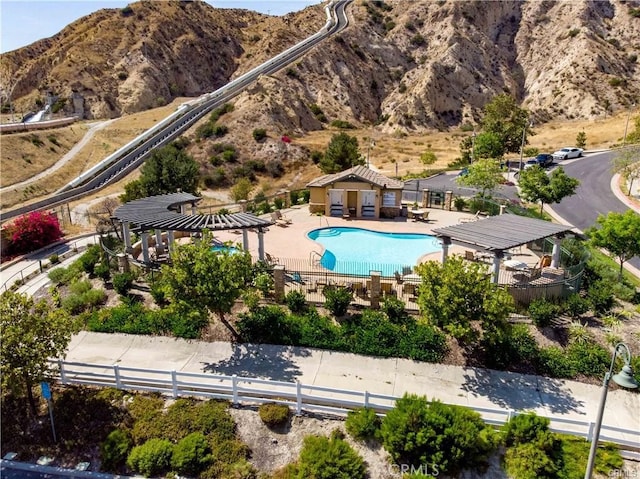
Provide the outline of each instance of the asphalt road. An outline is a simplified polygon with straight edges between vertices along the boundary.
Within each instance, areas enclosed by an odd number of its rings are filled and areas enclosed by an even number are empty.
[[[561,203],[552,205],[552,210],[570,223],[583,231],[594,225],[599,214],[605,215],[611,211],[623,213],[629,208],[618,199],[611,190],[611,179],[613,175],[611,169],[611,159],[616,155],[612,151],[593,154],[579,159],[560,162],[568,176],[579,179],[581,183],[575,195],[563,199]]]

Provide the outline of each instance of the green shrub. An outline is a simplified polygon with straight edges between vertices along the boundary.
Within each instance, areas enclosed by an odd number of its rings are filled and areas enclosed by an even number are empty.
[[[253,281],[254,286],[260,291],[265,298],[270,296],[272,291],[274,287],[274,280],[270,273],[264,272],[266,273],[261,273],[256,276]]]
[[[129,291],[133,285],[134,278],[135,278],[133,274],[129,272],[119,273],[114,275],[112,281],[115,291],[122,296],[126,296]]]
[[[304,346],[344,351],[351,351],[343,340],[343,332],[330,318],[320,315],[315,309],[307,312],[303,317],[296,318],[298,322],[300,335],[299,345]]]
[[[272,305],[263,307],[259,307],[249,313],[241,314],[236,326],[241,338],[245,342],[293,345],[298,344],[299,332],[295,329],[296,323],[290,320],[286,312],[278,306]]]
[[[48,272],[48,278],[55,284],[64,284],[67,277],[67,269],[62,267],[58,267],[60,268],[55,268]]]
[[[485,361],[485,365],[490,368],[502,369],[519,365],[521,363],[535,363],[537,357],[539,352],[537,344],[535,340],[531,335],[526,325],[514,325],[485,332],[481,343],[482,347],[486,354]]]
[[[533,443],[524,443],[508,449],[505,454],[504,465],[506,471],[510,477],[521,479],[554,479],[558,477],[558,467],[552,457],[544,450],[539,448],[537,444]]]
[[[578,437],[562,434],[556,434],[556,436],[561,442],[562,467],[558,477],[570,479],[575,478],[582,478],[586,469],[590,446],[590,442]],[[617,445],[610,443],[603,443],[597,448],[594,469],[596,473],[608,477],[613,477],[612,471],[623,469],[623,460]]]
[[[467,204],[466,200],[464,198],[460,197],[455,197],[454,202],[454,207],[455,207],[457,211],[463,211]]]
[[[344,120],[333,120],[330,124],[331,127],[333,127],[341,129],[353,129],[356,127],[349,122]]]
[[[96,276],[100,278],[104,281],[108,281],[109,280],[111,275],[110,270],[109,264],[107,262],[103,262],[101,263],[96,265],[94,269],[94,272]]]
[[[597,343],[588,341],[589,342],[574,342],[568,346],[567,351],[569,357],[575,365],[577,373],[601,378],[609,367],[611,359],[611,354],[604,348]]]
[[[252,134],[255,141],[258,142],[262,140],[267,137],[267,134],[266,129],[262,128],[258,128],[254,129]]]
[[[348,433],[356,439],[362,440],[373,439],[377,437],[380,429],[381,421],[372,408],[360,408],[348,412],[345,424]]]
[[[603,314],[610,310],[615,305],[615,298],[613,292],[613,282],[602,280],[598,280],[589,286],[587,293],[587,297],[591,305],[593,311],[598,314]]]
[[[87,249],[80,257],[78,260],[81,265],[83,270],[88,274],[93,275],[95,266],[101,259],[101,251],[100,246],[96,245],[90,245]]]
[[[301,291],[293,290],[286,294],[285,299],[287,306],[291,312],[295,314],[299,314],[304,313],[307,309],[306,295]]]
[[[568,296],[563,304],[563,308],[566,314],[567,314],[573,318],[578,318],[589,310],[589,301],[578,294],[575,293]]]
[[[161,282],[154,282],[150,287],[150,293],[155,302],[159,306],[163,306],[167,304],[166,292],[164,286]]]
[[[498,436],[490,426],[485,425],[479,414],[464,407],[444,404],[438,401],[428,402],[425,397],[419,397],[415,395],[405,394],[401,399],[397,400],[395,408],[388,412],[387,416],[383,419],[380,434],[384,446],[396,463],[415,464],[428,464],[437,468],[441,473],[451,474],[464,468],[474,469],[484,465],[488,456],[497,448]]]
[[[120,429],[115,429],[109,434],[104,442],[100,445],[102,469],[108,472],[116,472],[125,464],[131,445],[131,440],[127,433]]]
[[[288,422],[290,411],[288,406],[284,404],[272,403],[265,403],[259,406],[259,414],[260,418],[265,425],[272,428],[282,426]]]
[[[536,441],[541,436],[549,431],[550,419],[538,416],[533,412],[524,414],[520,414],[511,418],[509,422],[504,425],[503,429],[505,444],[509,446]]]
[[[53,254],[49,256],[49,261],[51,265],[59,263],[59,258],[58,254],[54,254],[56,253]]]
[[[211,449],[204,434],[200,432],[195,432],[188,435],[178,442],[173,450],[171,463],[173,468],[180,474],[196,477],[209,466],[212,461]]]
[[[155,438],[149,440],[142,445],[134,447],[128,457],[127,464],[133,471],[140,473],[147,477],[154,476],[166,471],[170,466],[174,446],[168,440]]]
[[[382,310],[390,321],[397,324],[401,324],[408,320],[409,317],[405,310],[405,303],[401,300],[394,296],[386,296],[382,303]]]
[[[321,479],[364,479],[366,475],[366,468],[362,457],[343,439],[333,433],[331,438],[315,436],[308,436],[304,439],[303,446],[298,463],[295,467],[296,473],[293,477],[300,479],[314,478]]]
[[[573,361],[562,348],[554,346],[540,349],[537,358],[537,367],[538,373],[555,378],[573,378],[576,374],[576,367]]]
[[[323,294],[326,298],[325,302],[325,306],[333,315],[338,317],[343,316],[346,314],[348,307],[353,298],[353,294],[348,288],[328,286],[323,289]]]
[[[560,309],[558,305],[543,298],[538,298],[531,302],[528,307],[528,313],[534,324],[540,327],[544,327],[549,326],[552,320],[560,313]]]

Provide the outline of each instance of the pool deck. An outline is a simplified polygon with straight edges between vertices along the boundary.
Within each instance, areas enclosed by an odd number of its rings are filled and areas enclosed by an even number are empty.
[[[458,224],[461,218],[473,218],[472,214],[438,209],[429,209],[429,221],[414,221],[405,217],[401,217],[393,219],[345,219],[338,217],[317,216],[309,213],[307,204],[283,210],[283,215],[291,220],[291,224],[284,226],[272,225],[264,236],[265,252],[277,258],[298,259],[309,259],[312,252],[323,254],[323,246],[308,238],[307,233],[314,229],[326,227],[352,227],[368,229],[380,232],[432,234],[432,229]],[[216,238],[222,241],[242,242],[242,236],[239,232],[224,231],[216,233]],[[249,233],[249,251],[257,257],[258,251],[258,241],[256,233]],[[420,258],[419,262],[430,260],[441,261],[441,252],[436,252],[425,255]],[[449,254],[464,254],[465,248],[453,244],[449,250]],[[372,263],[376,261],[375,257],[371,259]],[[263,218],[271,218],[268,214]],[[531,258],[527,262],[533,262]]]

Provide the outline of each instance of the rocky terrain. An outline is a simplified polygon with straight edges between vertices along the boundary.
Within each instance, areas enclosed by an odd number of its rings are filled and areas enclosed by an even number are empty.
[[[640,33],[640,0],[576,1],[482,1],[354,0],[349,7],[350,28],[327,40],[299,60],[274,75],[263,76],[233,101],[234,109],[218,121],[229,129],[225,137],[193,142],[189,152],[201,163],[203,178],[216,173],[209,162],[219,141],[236,146],[242,165],[245,160],[281,160],[287,173],[307,170],[312,149],[323,149],[327,143],[316,146],[308,135],[334,130],[330,123],[338,121],[374,135],[377,140],[441,131],[469,130],[481,117],[483,106],[496,95],[507,91],[529,110],[538,128],[549,121],[594,121],[623,112],[640,98],[640,69],[637,62]],[[212,91],[318,30],[326,22],[321,3],[279,18],[239,9],[217,9],[202,1],[140,1],[121,9],[104,9],[76,21],[52,37],[0,56],[0,91],[6,106],[9,93],[16,111],[25,112],[40,109],[49,93],[56,98],[57,115],[78,113],[87,120],[126,116],[168,104],[178,98],[193,97]],[[258,143],[251,136],[255,128],[266,128],[268,138]],[[284,133],[299,140],[286,146],[279,139]],[[186,136],[195,140],[196,126]]]

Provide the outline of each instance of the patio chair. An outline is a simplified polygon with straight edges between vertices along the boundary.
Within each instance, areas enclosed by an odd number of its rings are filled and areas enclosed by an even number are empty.
[[[477,260],[476,255],[475,257],[475,252],[470,250],[465,250],[464,260],[472,261],[472,262]]]
[[[478,220],[482,218],[481,213],[480,211],[477,211],[473,217],[469,217],[461,218],[459,219],[459,223],[464,223],[473,222]]]
[[[272,221],[277,225],[281,227],[287,227],[289,223],[288,223],[283,219],[278,216],[277,212],[273,212],[272,211],[271,216]]]
[[[279,259],[275,257],[270,255],[270,254],[265,252],[265,256],[267,263],[271,265],[275,265],[279,264]]]
[[[291,224],[292,222],[292,220],[284,215],[281,211],[282,210],[277,210],[273,212],[277,219],[282,221],[286,223],[287,224]]]

